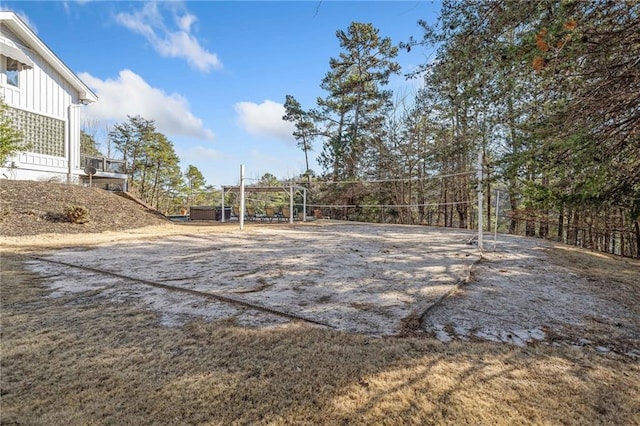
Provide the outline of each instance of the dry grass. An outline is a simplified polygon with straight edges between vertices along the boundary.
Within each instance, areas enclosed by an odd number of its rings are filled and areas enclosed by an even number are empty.
[[[117,304],[92,293],[50,299],[39,278],[20,269],[20,255],[2,255],[1,381],[1,424],[424,424],[639,424],[640,408],[640,367],[636,361],[612,354],[601,355],[589,349],[558,348],[542,345],[522,349],[501,344],[461,342],[446,344],[426,339],[376,339],[297,324],[268,329],[246,329],[227,321],[214,323],[195,321],[181,328],[161,327],[155,315],[134,302]]]
[[[193,321],[180,328],[161,327],[159,317],[138,301],[117,303],[96,291],[53,298],[39,277],[21,269],[21,253],[0,252],[0,424],[440,424],[640,424],[640,365],[631,358],[612,353],[600,354],[590,348],[556,347],[542,344],[520,348],[497,343],[455,342],[445,344],[426,338],[372,338],[298,324],[259,329],[242,328],[230,320],[215,322]],[[46,183],[0,181],[0,232],[5,247],[14,244],[26,250],[44,246],[73,246],[132,237],[160,235],[157,228],[129,231],[156,224],[164,234],[184,232],[184,227],[171,225],[132,202],[99,190]],[[629,294],[637,295],[637,264],[621,267],[619,260],[594,254],[592,262],[582,263],[584,255],[561,245],[561,262],[581,264],[594,276],[594,291],[612,293],[611,282],[618,291],[613,297],[621,303],[632,303]],[[90,205],[91,222],[74,226],[62,217],[65,204]],[[66,234],[93,232],[80,239]],[[250,292],[269,284],[265,279]]]

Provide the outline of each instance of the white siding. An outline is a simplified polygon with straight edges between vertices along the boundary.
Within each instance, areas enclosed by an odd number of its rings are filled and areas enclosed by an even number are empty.
[[[40,56],[23,48],[22,50],[34,61],[34,68],[20,71],[19,76],[19,88],[7,84],[3,81],[4,94],[6,103],[13,107],[60,119],[67,119],[67,108],[78,96],[71,87],[54,69],[44,62]],[[5,63],[2,68],[5,69]]]
[[[9,106],[50,117],[63,120],[67,123],[65,127],[65,157],[57,157],[35,153],[22,153],[9,160],[17,167],[17,178],[24,178],[25,173],[32,177],[35,172],[43,172],[53,174],[57,176],[69,174],[69,158],[73,169],[77,170],[79,166],[79,120],[77,108],[69,108],[73,100],[78,99],[78,95],[68,82],[46,62],[41,56],[21,45],[17,44],[16,36],[3,30],[1,36],[6,41],[11,40],[13,45],[21,49],[34,63],[33,69],[19,71],[19,87],[15,87],[6,83],[4,73],[0,83],[0,95],[4,95],[4,100]],[[6,60],[3,56],[0,66],[4,72],[6,68]]]
[[[77,180],[77,176],[70,175],[82,173],[79,162],[80,146],[80,129],[79,108],[70,106],[78,103],[80,95],[73,85],[39,54],[28,48],[27,43],[10,30],[7,26],[0,25],[0,42],[19,48],[35,63],[32,69],[19,71],[19,88],[7,84],[4,73],[6,62],[4,57],[0,57],[0,95],[9,106],[30,112],[65,121],[65,157],[60,157],[29,152],[21,153],[10,159],[6,171],[10,172],[11,178],[24,179],[44,179],[49,176],[59,179],[63,177],[72,181]]]

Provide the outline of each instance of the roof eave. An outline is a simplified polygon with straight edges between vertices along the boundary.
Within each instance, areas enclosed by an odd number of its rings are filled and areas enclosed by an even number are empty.
[[[98,101],[98,96],[62,61],[55,54],[28,26],[20,17],[13,12],[9,11],[0,11],[0,21],[4,25],[8,25],[10,29],[23,38],[30,48],[44,58],[46,62],[52,65],[54,69],[64,77],[78,93],[79,100],[82,102],[91,103]]]

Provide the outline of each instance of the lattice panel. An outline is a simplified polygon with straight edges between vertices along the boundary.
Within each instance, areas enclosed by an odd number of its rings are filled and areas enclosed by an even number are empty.
[[[7,113],[15,128],[21,132],[30,152],[61,157],[65,157],[65,121],[56,119],[14,108],[8,108]]]

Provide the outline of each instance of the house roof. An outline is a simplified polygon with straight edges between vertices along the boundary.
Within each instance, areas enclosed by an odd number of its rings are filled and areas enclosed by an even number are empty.
[[[25,42],[26,46],[38,54],[62,76],[79,94],[80,101],[87,103],[95,102],[99,99],[83,81],[61,60],[48,47],[28,26],[18,15],[11,11],[0,11],[0,21],[1,25],[5,26],[13,32]]]

